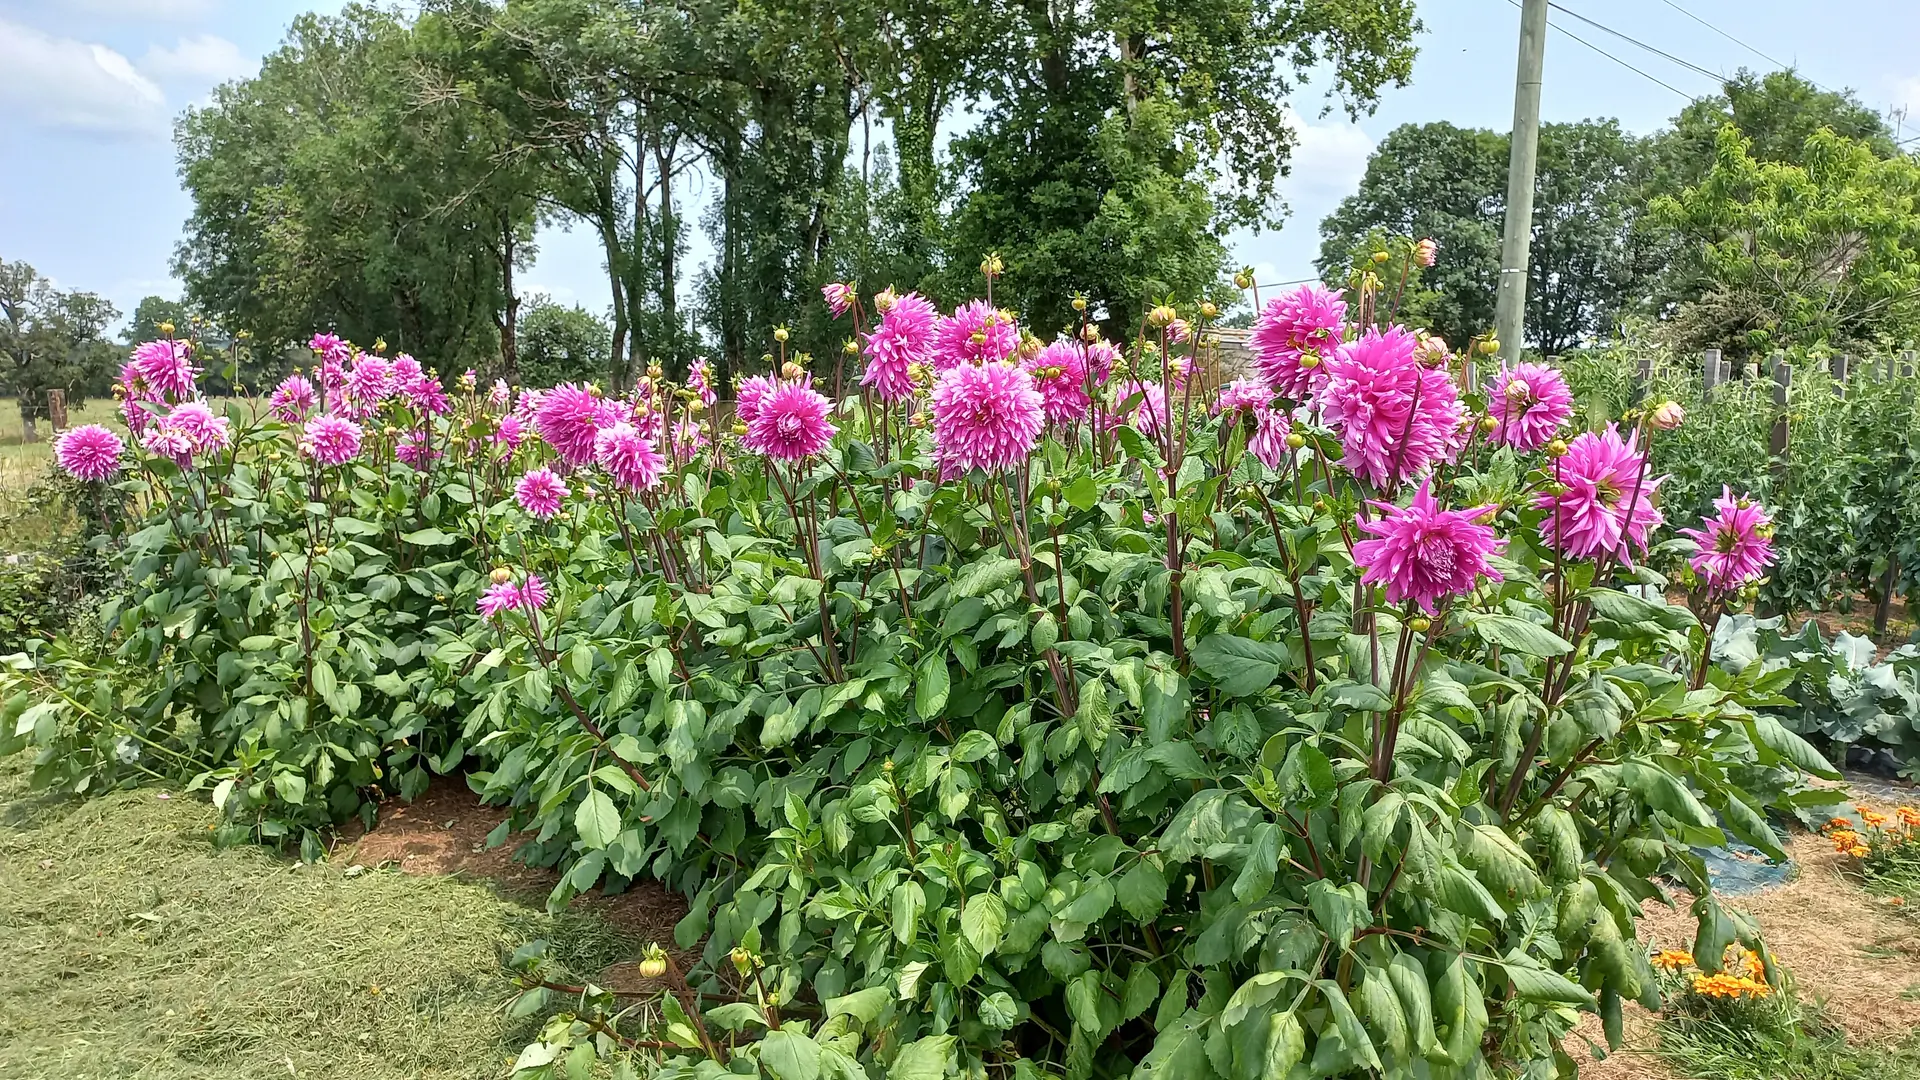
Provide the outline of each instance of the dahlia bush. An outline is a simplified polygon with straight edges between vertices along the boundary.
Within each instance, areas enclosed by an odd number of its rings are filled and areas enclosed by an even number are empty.
[[[1765,958],[1752,926],[1719,907],[1695,847],[1734,838],[1777,853],[1768,812],[1817,802],[1803,775],[1832,769],[1770,713],[1791,671],[1713,667],[1710,629],[1664,599],[1657,567],[1695,544],[1666,538],[1646,448],[1660,428],[1572,432],[1544,368],[1481,392],[1445,345],[1398,327],[1353,328],[1337,295],[1310,288],[1272,301],[1255,327],[1259,372],[1222,388],[1214,377],[1213,304],[1157,308],[1121,342],[1084,323],[1045,335],[982,301],[941,314],[922,298],[845,285],[822,298],[853,318],[862,372],[838,401],[794,359],[738,379],[728,424],[694,384],[483,392],[316,338],[314,380],[227,410],[228,437],[181,455],[85,437],[64,457],[147,514],[120,548],[130,589],[104,612],[121,650],[112,664],[51,650],[31,660],[59,693],[15,696],[5,728],[48,784],[89,792],[159,774],[210,787],[233,836],[301,837],[447,772],[511,813],[492,841],[562,875],[551,902],[651,877],[689,898],[674,944],[641,960],[660,988],[641,1004],[576,985],[534,944],[516,954],[517,1013],[549,1016],[517,1071],[571,1076],[595,1057],[622,1057],[662,1077],[1486,1077],[1571,1075],[1568,1037],[1585,1010],[1617,1041],[1625,1000],[1657,1006],[1662,985],[1634,933],[1641,906],[1676,880],[1694,892],[1703,975],[1735,940]],[[1699,538],[1701,565],[1737,578],[1765,570],[1748,536],[1765,524],[1739,502]],[[140,374],[155,417],[194,396]],[[375,400],[360,366],[384,367],[396,389]]]

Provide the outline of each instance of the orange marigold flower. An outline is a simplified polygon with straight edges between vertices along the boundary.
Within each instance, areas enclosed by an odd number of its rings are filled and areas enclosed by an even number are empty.
[[[1849,829],[1833,831],[1829,836],[1836,850],[1845,853],[1853,847],[1858,845],[1860,838],[1857,833]]]
[[[1652,965],[1663,970],[1675,971],[1695,965],[1694,958],[1690,952],[1683,950],[1661,950],[1651,958]]]
[[[1887,815],[1864,809],[1861,813],[1861,818],[1865,825],[1871,828],[1879,828],[1885,825],[1890,820]]]
[[[1852,825],[1851,819],[1840,817],[1833,817],[1821,827],[1821,832],[1826,832],[1838,829],[1850,829]]]
[[[1847,851],[1846,854],[1856,858],[1863,858],[1870,854],[1868,847],[1857,845]]]
[[[1896,813],[1902,825],[1911,828],[1920,828],[1920,809],[1908,806],[1897,807]]]

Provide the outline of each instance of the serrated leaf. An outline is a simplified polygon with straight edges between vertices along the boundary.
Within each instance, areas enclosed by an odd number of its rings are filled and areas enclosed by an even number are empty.
[[[620,831],[620,815],[610,797],[596,788],[590,788],[586,797],[576,809],[574,817],[575,828],[582,842],[592,849],[603,849],[613,843]]]
[[[1228,634],[1213,634],[1202,639],[1192,650],[1193,663],[1212,678],[1221,694],[1231,697],[1249,696],[1263,691],[1273,684],[1288,662],[1288,652],[1284,644],[1277,642],[1261,642]]]

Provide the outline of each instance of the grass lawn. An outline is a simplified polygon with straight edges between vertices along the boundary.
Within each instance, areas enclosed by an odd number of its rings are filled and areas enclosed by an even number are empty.
[[[513,991],[501,972],[501,955],[529,938],[548,937],[567,966],[592,971],[632,955],[636,943],[593,915],[552,916],[478,882],[349,868],[343,862],[302,866],[255,848],[215,851],[206,838],[215,814],[202,800],[148,788],[81,802],[30,794],[22,761],[0,761],[0,940],[6,943],[0,986],[0,1078],[7,1080],[334,1078],[503,1077],[536,1021],[508,1021],[503,1010]]]

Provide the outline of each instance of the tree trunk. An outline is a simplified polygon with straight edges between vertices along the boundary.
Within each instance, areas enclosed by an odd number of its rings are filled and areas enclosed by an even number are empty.
[[[677,310],[677,271],[675,262],[678,231],[674,216],[671,186],[673,178],[672,162],[678,137],[670,140],[665,138],[656,141],[654,147],[659,188],[658,228],[660,233],[660,297],[663,331],[672,347],[669,354],[677,378],[680,374],[681,358],[677,345],[680,338]]]
[[[23,398],[20,405],[23,443],[32,444],[40,442],[37,429],[35,413],[31,405]]]
[[[502,247],[501,270],[504,299],[504,312],[499,324],[501,336],[501,352],[506,380],[511,384],[518,383],[517,350],[517,311],[521,303],[515,292],[514,270],[517,245],[513,221],[510,215],[504,215],[502,221]]]

